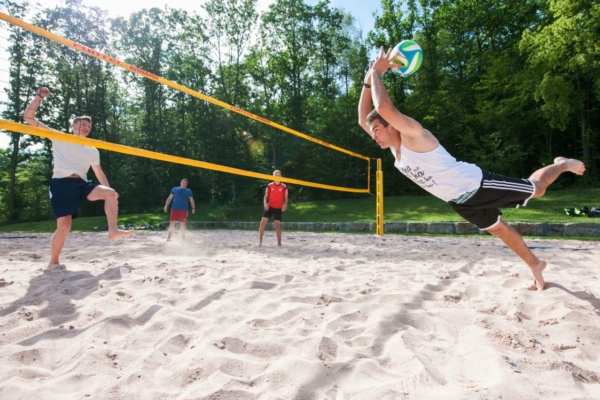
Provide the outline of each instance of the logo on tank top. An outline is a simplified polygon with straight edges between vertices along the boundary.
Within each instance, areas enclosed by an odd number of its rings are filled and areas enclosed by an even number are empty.
[[[418,167],[414,169],[409,166],[405,166],[407,167],[400,168],[401,172],[423,188],[430,188],[437,185],[432,175],[426,176],[427,174]]]

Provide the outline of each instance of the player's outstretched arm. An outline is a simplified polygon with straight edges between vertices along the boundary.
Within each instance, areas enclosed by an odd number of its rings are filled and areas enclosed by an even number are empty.
[[[358,124],[372,137],[374,137],[366,121],[367,117],[372,110],[372,105],[371,86],[372,82],[371,79],[371,75],[372,61],[369,65],[369,68],[364,78],[363,82],[363,86],[361,94],[359,101],[358,110],[359,119]]]
[[[35,97],[27,107],[24,114],[24,121],[28,124],[33,126],[38,127],[49,129],[47,126],[36,119],[35,114],[39,106],[43,100],[50,95],[50,91],[45,87],[41,87],[36,93]]]
[[[373,64],[371,70],[371,75],[373,103],[379,115],[396,129],[401,132],[403,136],[419,136],[425,134],[425,131],[421,124],[412,118],[401,113],[394,105],[381,79],[381,75],[396,64],[388,60],[391,49],[385,54],[383,46],[379,55]]]

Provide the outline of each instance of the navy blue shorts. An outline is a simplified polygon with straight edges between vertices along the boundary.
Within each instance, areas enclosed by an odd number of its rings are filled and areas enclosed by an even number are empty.
[[[269,207],[269,209],[263,212],[263,218],[267,218],[270,219],[274,214],[274,220],[279,221],[281,221],[282,217],[282,209],[272,208],[274,207]]]
[[[87,197],[97,185],[90,181],[86,181],[80,178],[51,178],[49,196],[55,219],[66,216],[71,216],[77,218],[79,210],[79,205],[88,201]]]
[[[499,208],[516,208],[526,205],[528,200],[532,197],[535,192],[535,185],[528,179],[506,177],[500,174],[483,171],[482,183],[480,187],[474,195],[465,202],[460,204],[451,201],[447,203],[460,215],[465,219],[478,227],[479,229],[484,230],[491,228],[498,223],[502,214]]]

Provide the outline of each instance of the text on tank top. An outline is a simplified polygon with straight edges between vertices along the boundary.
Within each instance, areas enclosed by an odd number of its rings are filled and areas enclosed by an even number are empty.
[[[448,153],[446,149],[440,144],[436,149],[423,153],[414,152],[401,145],[401,154],[399,160],[396,155],[396,150],[392,147],[390,148],[395,159],[395,166],[399,171],[425,190],[437,197],[447,202],[458,198],[464,194],[478,189],[481,183],[482,175],[481,169],[473,164],[458,161]]]

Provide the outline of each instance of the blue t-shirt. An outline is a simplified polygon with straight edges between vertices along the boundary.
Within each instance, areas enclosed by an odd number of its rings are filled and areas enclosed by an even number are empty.
[[[182,189],[179,187],[174,187],[170,193],[174,196],[172,204],[172,210],[188,211],[188,207],[189,197],[193,197],[192,191],[188,188]]]

